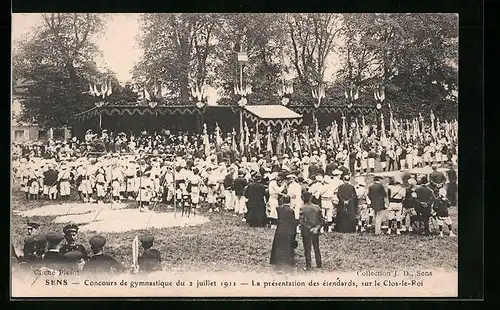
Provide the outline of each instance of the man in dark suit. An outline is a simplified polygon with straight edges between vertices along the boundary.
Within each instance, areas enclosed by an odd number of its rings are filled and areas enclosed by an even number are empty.
[[[429,223],[432,212],[432,205],[436,197],[433,191],[427,184],[427,177],[423,176],[420,181],[421,184],[422,185],[415,190],[417,202],[421,203],[417,205],[415,209],[421,224],[423,224],[424,228],[423,235],[429,235],[430,231],[429,227]]]
[[[270,264],[278,266],[294,266],[294,250],[296,247],[296,232],[297,222],[294,211],[290,205],[290,196],[286,195],[283,195],[282,200],[283,204],[277,207],[277,212],[278,216],[277,225],[273,241],[271,253]]]
[[[383,219],[383,212],[386,208],[387,193],[384,187],[379,181],[383,178],[379,176],[374,176],[374,183],[369,187],[368,192],[368,198],[370,202],[370,207],[374,210],[375,214],[375,234],[381,234],[381,227]]]
[[[106,238],[102,236],[98,235],[99,236],[93,236],[89,241],[93,254],[83,267],[83,272],[93,274],[100,274],[119,273],[125,270],[124,266],[115,259],[109,255],[103,253],[103,248],[106,242]]]
[[[248,184],[246,179],[244,177],[244,171],[240,170],[238,173],[238,177],[234,180],[233,186],[235,194],[235,210],[237,214],[241,214],[242,215],[247,212],[245,211],[246,207],[244,197],[244,192],[245,188]]]
[[[52,233],[47,235],[47,250],[43,256],[43,263],[47,268],[54,269],[60,269],[62,264],[64,263],[64,258],[59,251],[59,245],[64,239],[64,235],[59,233]]]
[[[143,254],[138,257],[139,271],[146,273],[156,271],[161,271],[162,268],[161,263],[161,254],[158,250],[153,248],[154,242],[154,236],[149,234],[138,237],[144,250]]]
[[[68,224],[63,228],[63,232],[65,236],[65,243],[60,247],[59,252],[63,255],[69,252],[73,251],[77,251],[83,253],[83,259],[86,260],[88,256],[84,245],[76,241],[77,236],[79,228],[76,224]],[[77,256],[75,255],[70,255],[70,257]]]
[[[311,270],[311,245],[313,246],[315,254],[315,259],[317,268],[322,268],[321,255],[319,245],[319,239],[320,229],[325,223],[321,208],[317,205],[311,203],[312,195],[311,193],[306,191],[302,195],[302,199],[304,202],[304,206],[300,209],[299,222],[303,243],[306,262],[306,266],[305,270]]]
[[[433,191],[435,196],[438,196],[438,192],[444,185],[446,181],[446,178],[443,172],[437,171],[437,167],[438,166],[434,165],[432,167],[433,171],[432,172],[429,176],[429,182],[430,180],[429,188]]]
[[[265,186],[261,182],[261,177],[259,173],[254,173],[252,180],[245,190],[244,195],[247,199],[247,212],[245,217],[248,224],[253,227],[264,227],[267,223],[266,207],[266,203],[268,196]]]

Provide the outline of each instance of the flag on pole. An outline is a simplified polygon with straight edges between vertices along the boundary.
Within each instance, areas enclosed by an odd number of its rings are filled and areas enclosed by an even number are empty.
[[[217,122],[216,125],[216,146],[220,147],[223,141],[222,140],[220,132],[220,129]]]
[[[437,137],[440,138],[441,138],[441,131],[440,120],[441,119],[437,118],[437,127],[436,125]]]
[[[381,114],[381,132],[380,134],[382,143],[383,141],[384,143],[386,139],[385,128],[385,124],[383,114]]]
[[[315,142],[318,147],[320,146],[320,140],[319,133],[318,122],[316,117],[314,117],[315,129]]]
[[[150,95],[146,88],[144,88],[144,98],[148,101],[152,100],[151,99]]]
[[[390,133],[391,135],[395,135],[395,127],[393,115],[392,111],[390,111],[390,120],[389,118],[390,125],[389,123],[390,127]]]
[[[110,96],[112,93],[112,89],[111,78],[108,83],[106,96]]]
[[[205,123],[203,126],[203,141],[205,153],[206,156],[209,156],[210,154],[210,144],[208,135],[207,131],[207,127]]]
[[[336,120],[335,120],[334,137],[335,143],[338,144],[340,143],[339,130],[339,126]]]
[[[89,91],[92,96],[96,96],[95,95],[94,91],[90,82],[89,83]]]
[[[345,116],[342,116],[342,143],[344,144],[348,143],[348,136],[346,124],[346,120]]]
[[[250,135],[248,126],[246,122],[245,122],[244,126],[245,132],[245,145],[248,146],[250,145]]]
[[[240,146],[240,154],[243,154],[245,149],[244,144],[245,139],[244,136],[244,130],[242,127],[240,130],[240,140],[239,138]]]
[[[309,128],[307,127],[305,127],[305,143],[309,150],[310,150],[310,145],[309,132]]]
[[[256,121],[255,136],[256,144],[259,154],[261,151],[261,140],[258,124]]]
[[[358,143],[361,139],[361,131],[359,125],[358,118],[356,118],[355,121],[355,142]]]
[[[431,133],[432,137],[436,138],[435,124],[434,126],[435,117],[432,110],[431,111],[430,117],[431,119]]]
[[[104,99],[106,95],[107,91],[106,79],[102,85],[101,83],[101,90],[102,98]]]
[[[369,137],[368,136],[368,129],[366,125],[364,115],[362,115],[362,136],[365,138]]]
[[[270,128],[268,128],[267,135],[267,152],[269,152],[272,156],[273,152],[273,151],[271,139],[271,133]]]
[[[406,140],[407,142],[410,141],[411,136],[410,133],[410,125],[408,119],[406,119]]]
[[[232,138],[231,140],[232,142],[232,147],[231,145],[232,150],[236,150],[235,151],[237,150],[236,142],[235,138],[236,134],[234,127],[233,126],[232,132],[232,136],[231,134]]]
[[[95,96],[100,96],[101,95],[97,88],[96,84],[94,84],[94,88],[93,91]]]
[[[334,124],[332,120],[332,124],[330,129],[329,142],[330,147],[333,149],[335,145],[334,136]]]
[[[295,131],[294,134],[294,151],[299,152],[301,149],[301,147],[298,135]]]
[[[283,148],[285,143],[284,138],[284,129],[282,128],[279,133],[278,139],[276,147],[276,154],[279,155],[283,154]]]

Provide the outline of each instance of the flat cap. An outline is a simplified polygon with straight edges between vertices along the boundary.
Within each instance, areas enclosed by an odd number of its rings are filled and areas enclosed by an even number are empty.
[[[28,228],[37,229],[41,226],[39,223],[33,222],[28,222],[27,224]]]
[[[66,225],[63,229],[64,234],[66,234],[70,232],[78,232],[79,229],[77,225],[75,224],[70,224]]]
[[[101,248],[105,245],[106,241],[106,238],[102,236],[98,235],[97,236],[93,236],[89,241],[90,245],[93,247],[97,248]]]
[[[154,236],[150,234],[144,234],[146,235],[142,235],[139,237],[139,241],[142,243],[150,243],[154,242]]]

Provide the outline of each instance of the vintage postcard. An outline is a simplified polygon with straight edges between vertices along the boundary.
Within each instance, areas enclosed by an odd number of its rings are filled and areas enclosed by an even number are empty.
[[[11,297],[458,297],[458,14],[376,13],[343,14],[323,13],[154,13],[141,14],[51,13],[13,13],[12,20],[11,239]]]

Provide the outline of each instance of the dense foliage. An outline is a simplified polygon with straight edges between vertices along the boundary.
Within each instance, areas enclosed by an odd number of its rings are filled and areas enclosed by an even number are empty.
[[[248,99],[253,104],[279,103],[278,92],[284,79],[292,79],[294,84],[292,103],[311,104],[311,91],[319,84],[325,85],[326,101],[345,104],[344,91],[350,87],[360,90],[357,104],[374,104],[374,87],[384,87],[387,103],[391,106],[396,117],[416,117],[419,112],[427,114],[432,110],[440,118],[454,118],[457,112],[458,68],[458,14],[303,14],[293,13],[287,14],[183,13],[161,14],[141,14],[141,31],[139,42],[145,53],[134,69],[134,82],[141,88],[146,88],[153,98],[173,104],[193,103],[191,88],[195,85],[207,85],[218,89],[220,97],[219,104],[235,104],[238,100],[233,90],[240,82],[240,67],[237,60],[237,52],[244,51],[248,52],[248,62],[242,67],[244,84],[252,85],[253,92]],[[105,76],[113,76],[113,72],[100,72],[93,61],[99,52],[94,40],[103,30],[105,19],[99,14],[54,14],[44,14],[44,25],[38,29],[33,39],[23,43],[19,52],[14,57],[14,79],[29,81],[28,94],[23,113],[23,120],[34,120],[43,125],[63,125],[69,121],[72,114],[92,107],[94,100],[87,93],[89,80],[99,84]],[[113,78],[113,100],[137,100],[131,86],[123,87]],[[326,69],[336,63],[339,69],[332,74]]]

